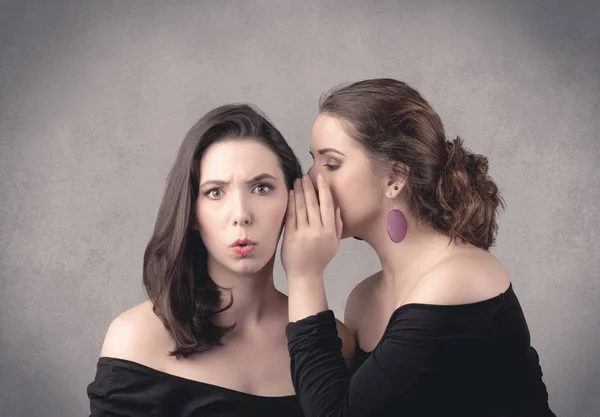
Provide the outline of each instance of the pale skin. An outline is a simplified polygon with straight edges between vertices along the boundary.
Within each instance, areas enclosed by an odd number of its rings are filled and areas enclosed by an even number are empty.
[[[294,394],[290,373],[285,327],[288,322],[288,298],[274,286],[273,268],[275,253],[280,234],[278,224],[282,224],[287,207],[287,187],[277,157],[268,147],[256,140],[250,138],[219,142],[208,148],[201,161],[200,183],[193,228],[200,233],[208,251],[208,273],[218,285],[231,289],[234,299],[232,307],[217,316],[220,325],[236,324],[235,329],[223,338],[223,346],[217,346],[206,352],[178,359],[168,354],[175,348],[174,340],[153,311],[151,302],[147,301],[122,313],[109,325],[100,356],[126,359],[175,376],[260,396],[285,396]],[[241,256],[233,252],[231,245],[236,239],[249,237],[257,244],[251,255]],[[338,321],[338,333],[343,342],[343,356],[349,361],[353,351],[354,340],[346,327]]]
[[[374,249],[381,263],[381,270],[359,283],[352,291],[347,301],[344,321],[356,338],[358,346],[365,351],[372,351],[381,338],[393,311],[403,305],[413,303],[448,305],[473,303],[494,297],[507,290],[510,282],[504,267],[493,255],[468,243],[450,242],[447,236],[433,229],[430,225],[419,223],[408,208],[402,193],[406,180],[393,165],[374,161],[356,140],[349,136],[342,121],[326,114],[320,114],[312,128],[311,153],[315,161],[306,180],[295,184],[293,196],[289,201],[282,257],[289,285],[290,321],[296,321],[328,309],[323,282],[323,271],[337,250],[340,239],[353,236],[359,237]],[[405,213],[408,223],[408,233],[401,243],[393,243],[387,235],[386,217],[393,204]]]

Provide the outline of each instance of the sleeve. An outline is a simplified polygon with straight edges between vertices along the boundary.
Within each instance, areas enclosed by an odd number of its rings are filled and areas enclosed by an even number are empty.
[[[398,317],[389,324],[384,337],[372,354],[354,374],[350,375],[346,368],[340,351],[341,343],[337,336],[335,320],[333,312],[328,310],[287,325],[288,348],[290,353],[292,379],[297,395],[306,417],[357,417],[385,415],[390,408],[398,410],[407,409],[411,398],[411,394],[430,381],[439,368],[439,345],[427,335],[422,333],[423,327],[421,322],[408,316],[404,318]],[[428,323],[433,327],[437,327],[437,323]]]
[[[87,386],[87,394],[90,401],[90,417],[139,417],[152,415],[155,405],[151,402],[157,397],[147,390],[153,385],[153,381],[143,381],[138,374],[130,372],[125,368],[121,369],[115,361],[105,361],[102,357],[98,364],[94,381]]]

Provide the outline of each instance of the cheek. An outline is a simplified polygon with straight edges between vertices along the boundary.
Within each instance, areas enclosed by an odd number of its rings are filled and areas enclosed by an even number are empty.
[[[197,205],[196,212],[196,222],[195,227],[199,232],[204,242],[207,247],[211,245],[215,235],[222,234],[223,228],[223,222],[219,216],[222,215],[222,210],[215,210],[208,206],[201,207]]]
[[[362,184],[358,183],[355,179],[348,175],[342,175],[329,175],[328,179],[333,199],[335,205],[340,207],[342,214],[350,209],[356,202],[357,198],[360,198]]]
[[[277,196],[262,212],[262,217],[264,221],[275,226],[283,223],[287,209],[287,194],[279,196]],[[277,229],[274,226],[273,230]]]
[[[335,206],[340,208],[341,215],[343,223],[347,223],[353,219],[356,215],[357,207],[360,203],[360,197],[358,188],[351,188],[345,185],[339,184],[332,184],[332,195]]]
[[[376,199],[373,185],[368,176],[364,175],[340,175],[330,180],[333,199],[335,204],[340,207],[341,214],[343,222],[348,226],[360,221],[363,217],[368,216]]]

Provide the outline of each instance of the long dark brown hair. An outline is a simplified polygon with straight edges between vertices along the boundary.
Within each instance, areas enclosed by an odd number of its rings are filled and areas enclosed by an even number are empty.
[[[341,119],[348,134],[360,144],[374,160],[393,166],[405,167],[397,172],[408,177],[403,191],[410,208],[419,221],[430,224],[438,231],[447,235],[453,240],[461,240],[487,250],[493,245],[497,231],[497,212],[504,204],[496,185],[488,175],[488,161],[485,156],[472,153],[465,148],[460,137],[448,141],[440,118],[429,103],[413,88],[401,81],[383,78],[366,80],[336,87],[322,97],[319,104],[320,112]]]
[[[166,182],[166,189],[160,206],[152,236],[145,250],[143,270],[143,283],[154,310],[172,336],[176,346],[170,355],[186,357],[194,353],[202,352],[222,343],[222,336],[235,326],[223,327],[214,322],[215,315],[231,307],[233,298],[223,307],[222,291],[208,275],[207,264],[207,250],[198,232],[192,229],[199,184],[200,162],[205,151],[217,141],[253,138],[268,146],[277,156],[289,190],[293,185],[293,181],[302,175],[300,162],[281,134],[267,118],[257,109],[245,104],[232,104],[219,107],[209,112],[196,122],[185,137]]]

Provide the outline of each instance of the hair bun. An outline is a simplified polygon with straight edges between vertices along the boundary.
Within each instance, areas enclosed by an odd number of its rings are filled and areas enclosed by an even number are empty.
[[[487,180],[489,180],[488,172],[489,168],[488,159],[483,155],[479,154],[475,154],[467,150],[463,145],[463,139],[457,136],[454,140],[446,141],[446,147],[447,155],[446,164],[444,172],[445,175],[465,172],[468,177],[470,186],[475,188]]]
[[[495,219],[498,206],[504,205],[496,185],[488,174],[489,165],[486,157],[469,151],[464,147],[462,138],[457,137],[453,140],[446,142],[446,159],[444,168],[441,173],[436,193],[438,201],[442,207],[443,213],[439,219],[443,227],[449,230],[451,236],[460,238],[486,249],[493,245],[497,228]]]

